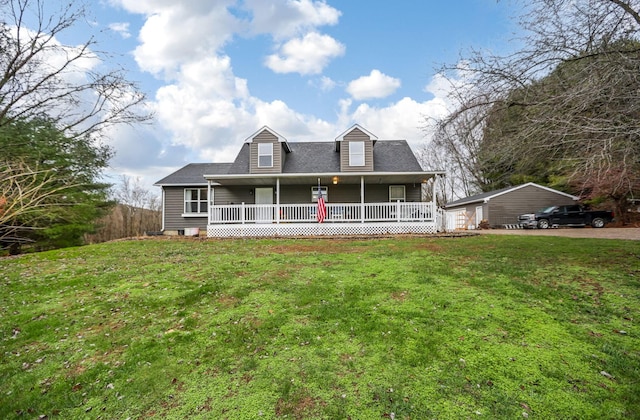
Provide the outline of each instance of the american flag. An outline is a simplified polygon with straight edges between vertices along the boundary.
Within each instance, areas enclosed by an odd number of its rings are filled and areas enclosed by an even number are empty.
[[[323,222],[326,216],[326,206],[324,198],[322,194],[321,188],[319,186],[318,190],[317,211],[317,219],[319,223]]]

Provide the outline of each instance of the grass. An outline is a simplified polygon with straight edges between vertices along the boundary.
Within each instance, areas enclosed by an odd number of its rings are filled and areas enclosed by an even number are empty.
[[[640,418],[640,242],[546,237],[479,236],[464,238],[404,238],[361,240],[152,240],[116,242],[0,259],[0,349],[0,418],[284,418],[371,419],[486,418]]]

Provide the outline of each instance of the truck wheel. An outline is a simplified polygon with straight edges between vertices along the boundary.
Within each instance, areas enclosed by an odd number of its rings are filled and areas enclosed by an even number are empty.
[[[546,229],[549,228],[549,221],[546,219],[540,219],[538,222],[538,228],[542,229]]]
[[[605,226],[605,222],[604,219],[600,218],[594,218],[591,223],[592,227],[595,228],[602,228]]]

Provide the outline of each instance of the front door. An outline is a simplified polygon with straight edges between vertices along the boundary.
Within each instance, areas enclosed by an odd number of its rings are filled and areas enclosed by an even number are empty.
[[[256,217],[256,223],[271,223],[273,220],[273,188],[269,187],[270,188],[256,188],[255,191]]]
[[[483,214],[483,207],[481,206],[476,206],[475,215],[475,228],[478,229],[484,217]]]

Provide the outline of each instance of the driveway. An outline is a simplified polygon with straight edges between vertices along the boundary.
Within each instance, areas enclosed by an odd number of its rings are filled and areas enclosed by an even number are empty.
[[[581,238],[619,239],[632,240],[640,240],[640,228],[601,228],[599,229],[586,227],[584,228],[566,228],[544,229],[498,229],[478,230],[474,231],[481,234],[519,235],[542,236],[559,236]]]

